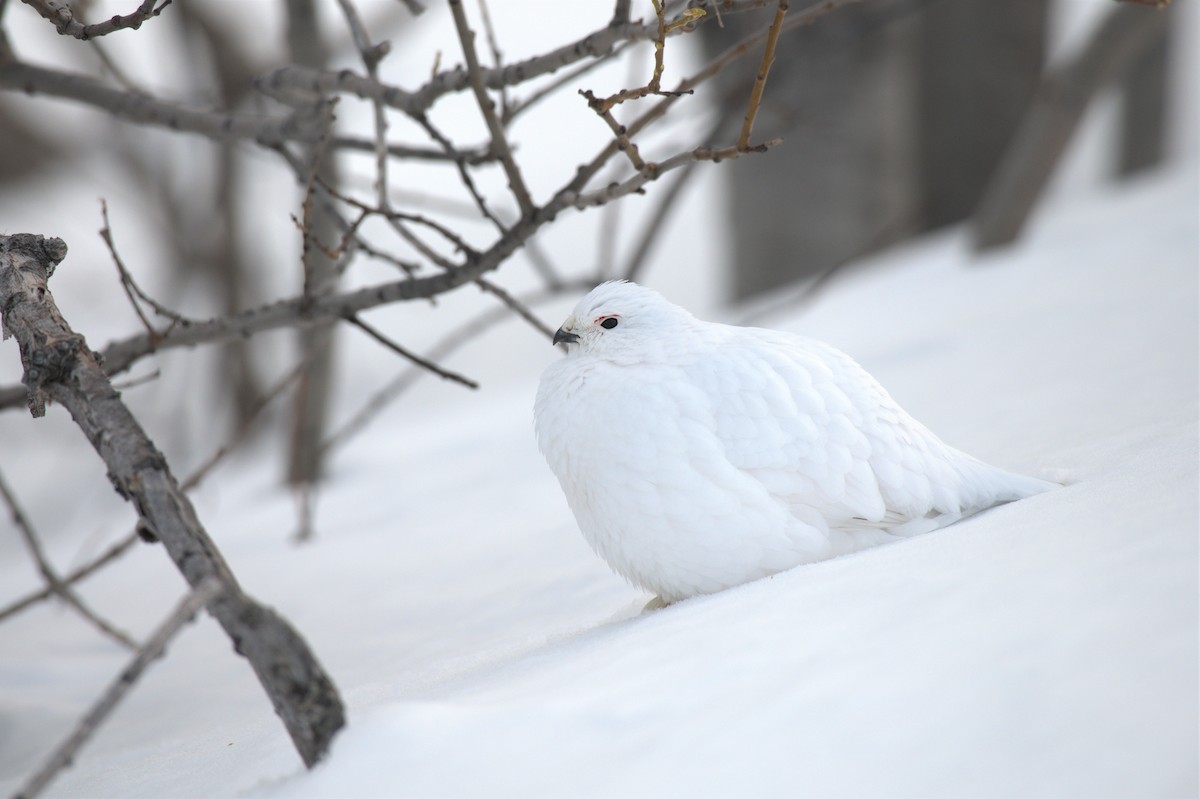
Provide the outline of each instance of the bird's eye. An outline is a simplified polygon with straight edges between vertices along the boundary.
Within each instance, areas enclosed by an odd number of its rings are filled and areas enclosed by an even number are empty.
[[[608,317],[601,322],[601,327],[607,329],[611,329],[615,328],[618,324],[618,320],[613,317]]]

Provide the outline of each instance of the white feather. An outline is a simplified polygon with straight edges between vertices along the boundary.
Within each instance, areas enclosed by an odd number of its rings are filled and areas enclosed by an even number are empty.
[[[544,370],[534,407],[537,441],[591,547],[620,575],[669,602],[722,589],[806,563],[945,526],[982,509],[1054,488],[1054,484],[991,467],[950,447],[902,410],[878,383],[847,355],[823,343],[787,333],[702,322],[649,289],[625,281],[600,285],[581,300],[561,330],[578,337],[565,357]],[[600,324],[610,316],[618,321],[610,330]]]

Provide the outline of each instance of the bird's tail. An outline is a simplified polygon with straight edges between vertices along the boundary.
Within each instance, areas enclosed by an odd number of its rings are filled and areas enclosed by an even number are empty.
[[[977,481],[979,492],[976,505],[980,509],[994,505],[1018,500],[1060,488],[1060,484],[1037,478],[1004,470],[975,460],[973,481]]]

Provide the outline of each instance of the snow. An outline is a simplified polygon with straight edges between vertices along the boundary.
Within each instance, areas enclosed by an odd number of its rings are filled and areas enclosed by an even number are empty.
[[[1068,482],[1064,489],[996,509],[927,536],[809,566],[714,595],[643,613],[644,596],[621,582],[588,550],[531,438],[530,409],[537,374],[556,352],[511,364],[511,381],[448,411],[421,413],[403,402],[340,453],[318,507],[319,540],[301,548],[287,542],[294,511],[268,456],[242,459],[198,497],[199,512],[250,593],[277,607],[302,630],[345,694],[351,719],[326,762],[306,774],[248,669],[209,618],[185,630],[47,795],[64,797],[607,796],[1188,796],[1197,794],[1197,394],[1197,181],[1192,167],[1050,207],[1016,248],[971,263],[961,230],[917,242],[849,271],[813,303],[759,321],[825,339],[856,356],[908,409],[955,445],[999,465]],[[14,790],[127,658],[60,607],[45,604],[0,626],[0,793]],[[144,547],[83,587],[85,596],[143,636],[183,591],[158,550]],[[28,562],[12,557],[0,570],[0,603],[35,585]],[[103,521],[110,531],[127,530],[128,512]],[[479,347],[505,348],[502,334]]]

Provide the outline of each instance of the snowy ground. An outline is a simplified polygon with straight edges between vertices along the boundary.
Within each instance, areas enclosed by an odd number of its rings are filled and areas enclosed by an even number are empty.
[[[760,323],[821,337],[856,355],[912,413],[956,445],[998,465],[1067,482],[1066,489],[996,509],[925,537],[809,566],[717,595],[641,615],[647,597],[624,585],[588,550],[531,439],[530,406],[538,373],[555,351],[514,366],[510,383],[431,417],[403,403],[339,455],[319,508],[319,541],[299,549],[287,543],[294,511],[267,457],[238,461],[197,498],[201,515],[249,592],[278,608],[303,631],[345,694],[351,719],[325,764],[305,774],[250,671],[207,617],[185,631],[48,795],[60,797],[675,796],[1196,796],[1198,785],[1197,387],[1197,181],[1195,166],[1048,210],[1019,248],[969,264],[958,232],[915,244],[849,272],[803,312],[779,311]],[[127,658],[61,607],[45,605],[0,625],[0,795],[15,789]],[[148,546],[85,585],[84,594],[141,636],[155,625],[184,589],[160,550]],[[28,561],[16,557],[0,566],[0,605],[37,585]],[[131,517],[124,511],[93,523],[119,537]]]

